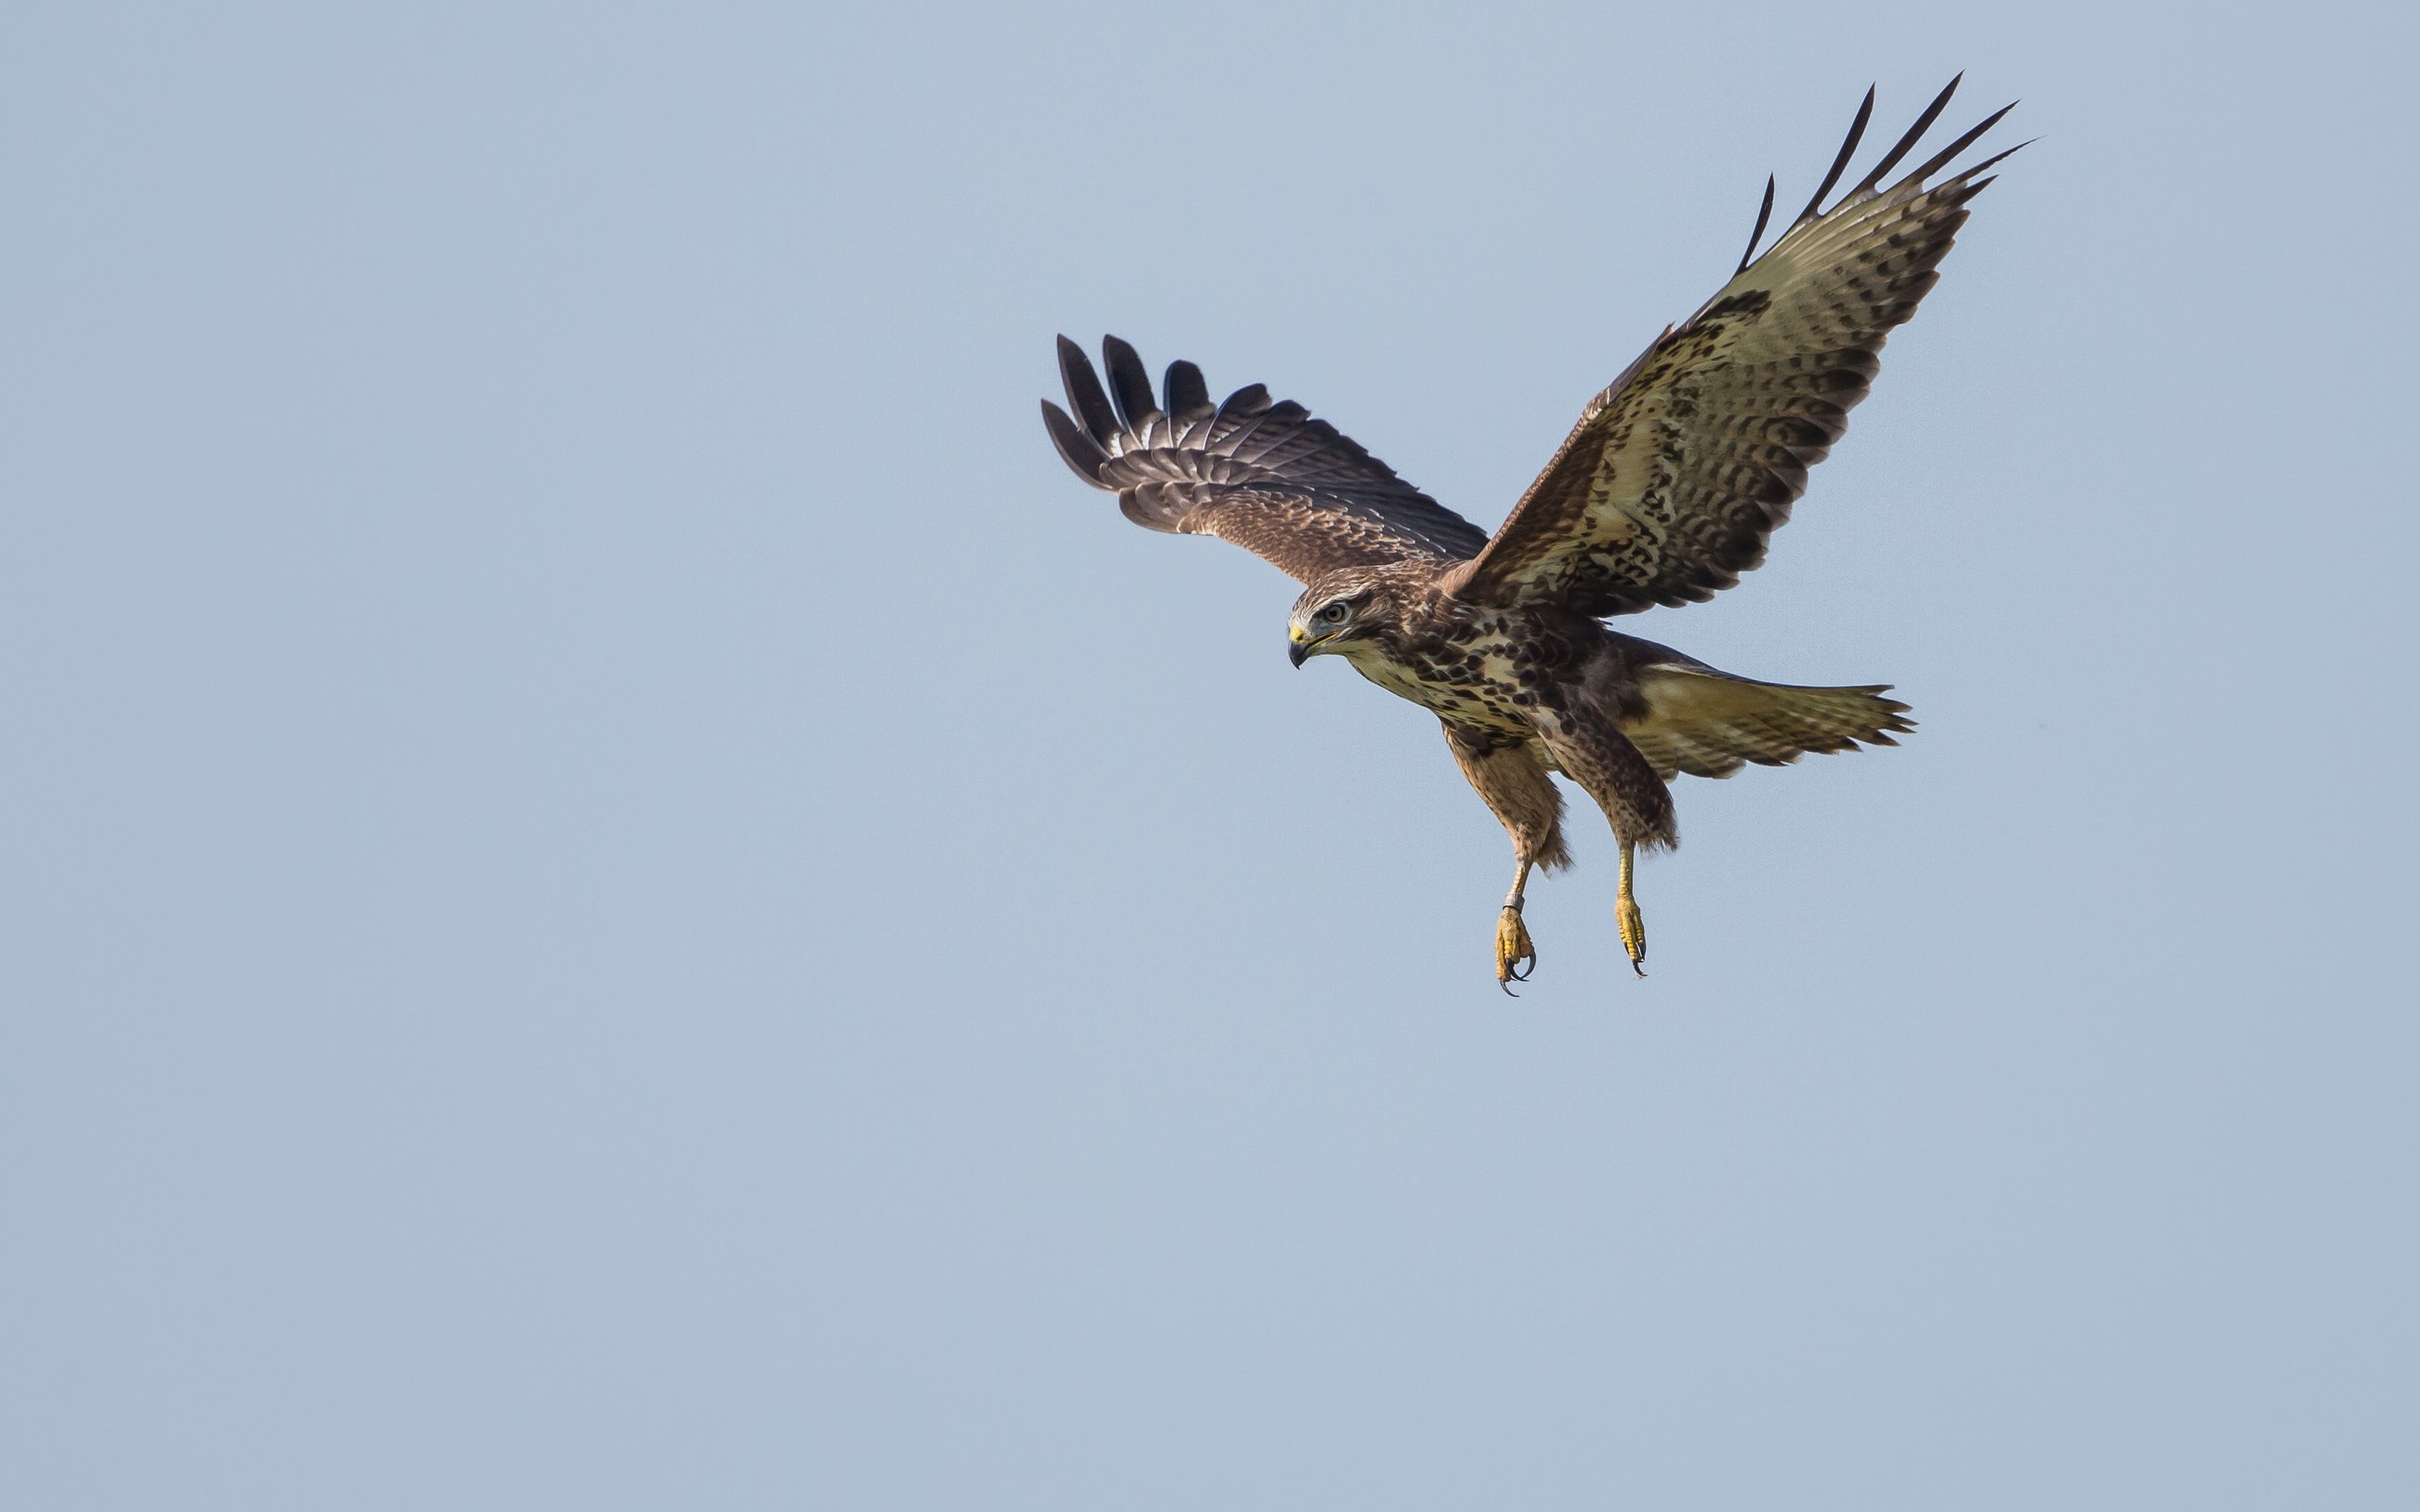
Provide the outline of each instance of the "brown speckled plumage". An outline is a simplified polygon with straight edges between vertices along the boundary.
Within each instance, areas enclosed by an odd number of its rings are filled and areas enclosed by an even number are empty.
[[[1157,397],[1133,348],[1113,336],[1103,344],[1107,387],[1080,349],[1062,336],[1059,356],[1070,410],[1044,403],[1045,421],[1064,460],[1088,482],[1115,493],[1127,517],[1153,530],[1218,536],[1253,551],[1307,585],[1293,611],[1295,655],[1341,654],[1370,679],[1437,713],[1461,767],[1512,836],[1520,867],[1505,913],[1516,917],[1529,867],[1564,864],[1560,799],[1547,773],[1561,771],[1602,807],[1626,850],[1677,843],[1668,780],[1682,772],[1709,776],[1892,740],[1911,727],[1881,685],[1810,689],[1740,679],[1659,644],[1612,631],[1601,618],[1708,598],[1754,566],[1876,377],[1887,334],[1913,315],[1998,155],[1932,184],[1928,180],[2006,112],[1996,112],[1899,180],[1881,183],[1938,117],[1957,86],[1954,79],[1897,145],[1827,210],[1821,206],[1849,164],[1874,104],[1872,93],[1808,209],[1759,257],[1772,185],[1738,273],[1688,320],[1669,329],[1584,409],[1576,427],[1492,538],[1405,481],[1332,426],[1255,384],[1214,405],[1193,364],[1172,364]],[[1498,941],[1499,980],[1529,942],[1507,929]],[[1624,925],[1634,963],[1644,951],[1632,908]]]

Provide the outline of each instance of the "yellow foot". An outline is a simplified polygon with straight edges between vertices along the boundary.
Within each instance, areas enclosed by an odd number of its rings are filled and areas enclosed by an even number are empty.
[[[1646,954],[1646,939],[1641,913],[1634,899],[1626,894],[1616,899],[1616,918],[1622,940],[1634,972],[1642,978],[1645,974],[1642,964]]]
[[[1495,940],[1495,970],[1499,984],[1510,996],[1510,981],[1527,981],[1535,965],[1536,953],[1517,908],[1507,907],[1501,911]]]

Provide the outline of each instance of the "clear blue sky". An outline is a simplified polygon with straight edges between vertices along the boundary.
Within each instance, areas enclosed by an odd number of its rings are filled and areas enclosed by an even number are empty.
[[[9,703],[0,739],[0,1503],[29,1508],[2387,1508],[2420,1504],[2413,756],[2410,26],[2377,7],[1838,6],[1099,9],[18,6],[0,24],[0,637]],[[2018,95],[2013,160],[1766,567],[1720,601],[1624,627],[1775,680],[1896,683],[1923,724],[1905,747],[1679,785],[1685,848],[1643,869],[1654,976],[1621,968],[1608,834],[1576,823],[1581,869],[1531,891],[1542,968],[1518,1005],[1494,991],[1488,945],[1509,850],[1421,713],[1329,662],[1284,664],[1288,580],[1237,550],[1136,531],[1057,461],[1037,421],[1059,330],[1303,399],[1441,498],[1492,527],[1592,393],[1730,269],[1769,169],[1803,198],[1871,80],[1884,140],[1961,67],[1960,122]]]

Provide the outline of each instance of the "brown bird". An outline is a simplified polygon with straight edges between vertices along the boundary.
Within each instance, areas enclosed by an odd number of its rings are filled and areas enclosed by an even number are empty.
[[[1875,104],[1871,89],[1831,169],[1801,215],[1762,256],[1755,255],[1773,205],[1772,179],[1737,274],[1692,317],[1666,332],[1599,396],[1493,538],[1420,491],[1332,426],[1254,384],[1214,406],[1198,368],[1174,362],[1156,399],[1136,351],[1114,335],[1103,342],[1107,389],[1080,348],[1060,337],[1060,364],[1072,416],[1045,401],[1044,420],[1064,460],[1090,484],[1116,493],[1126,517],[1155,531],[1212,535],[1246,547],[1306,584],[1289,617],[1290,660],[1339,654],[1373,681],[1438,713],[1460,767],[1512,837],[1517,870],[1498,920],[1495,954],[1498,984],[1526,979],[1537,957],[1520,913],[1530,869],[1567,865],[1555,771],[1576,782],[1606,814],[1621,848],[1616,919],[1632,965],[1643,975],[1646,933],[1634,894],[1634,852],[1678,843],[1668,782],[1679,772],[1712,777],[1891,739],[1912,728],[1886,686],[1797,687],[1741,679],[1600,623],[1606,617],[1707,599],[1754,567],[1874,379],[1887,334],[1911,317],[1999,154],[1934,183],[1927,181],[2008,112],[2004,107],[1895,182],[1881,182],[1933,125],[1959,84],[1954,78],[1884,158],[1827,210],[1821,207],[1850,163]]]

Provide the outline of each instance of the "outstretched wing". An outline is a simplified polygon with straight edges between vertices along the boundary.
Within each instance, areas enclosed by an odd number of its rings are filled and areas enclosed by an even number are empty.
[[[1043,403],[1045,423],[1066,463],[1090,484],[1116,493],[1126,517],[1155,531],[1211,535],[1242,545],[1305,583],[1332,569],[1426,556],[1447,563],[1474,557],[1488,541],[1484,532],[1401,479],[1355,442],[1292,401],[1272,403],[1264,386],[1249,386],[1214,407],[1199,369],[1178,360],[1167,371],[1162,401],[1155,404],[1147,373],[1132,346],[1112,335],[1103,341],[1108,391],[1080,349],[1062,335],[1057,346],[1072,418],[1047,400]]]
[[[1828,212],[1818,209],[1849,163],[1873,109],[1871,90],[1829,174],[1796,223],[1690,318],[1663,335],[1589,405],[1563,446],[1454,589],[1476,603],[1552,602],[1601,616],[1706,599],[1763,560],[1768,539],[1805,490],[1807,473],[1845,431],[1847,411],[1867,394],[1888,332],[1910,318],[1968,213],[1966,203],[1991,180],[1979,177],[2006,152],[1933,185],[1925,182],[2002,117],[2005,107],[1894,184],[1877,186],[1938,117],[1959,83],[1954,78],[1895,146]],[[1772,209],[1771,180],[1748,254],[1752,256]]]

